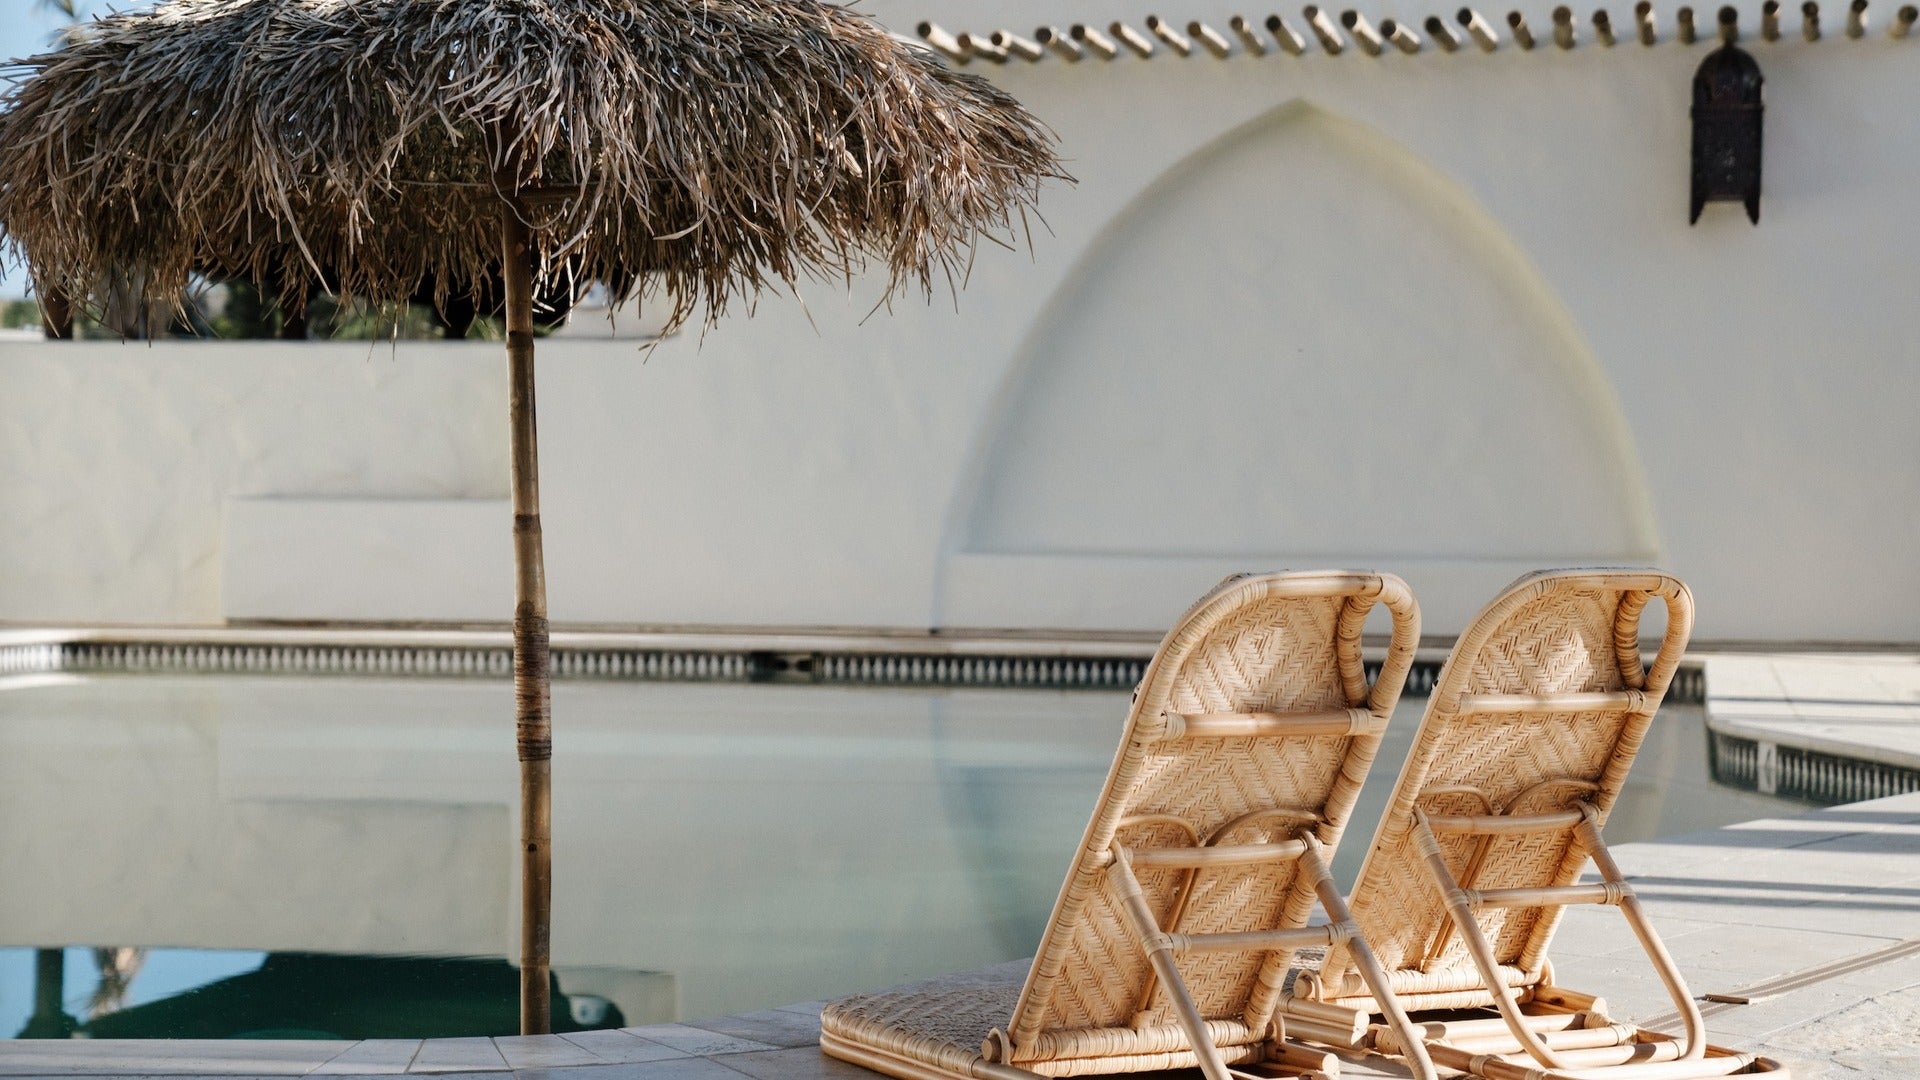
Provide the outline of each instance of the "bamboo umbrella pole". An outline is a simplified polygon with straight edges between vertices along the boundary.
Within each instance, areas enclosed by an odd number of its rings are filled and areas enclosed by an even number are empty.
[[[549,636],[539,500],[533,323],[533,254],[531,233],[517,206],[509,206],[503,216],[503,272],[510,381],[511,454],[515,584],[513,655],[517,747],[520,764],[522,911],[521,936],[521,1034],[550,1034],[551,796],[551,760],[552,744]]]

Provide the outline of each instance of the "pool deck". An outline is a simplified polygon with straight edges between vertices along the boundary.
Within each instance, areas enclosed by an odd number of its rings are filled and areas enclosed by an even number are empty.
[[[1707,661],[1707,714],[1710,729],[1776,748],[1784,747],[1920,771],[1920,654],[1835,655],[1724,655],[1714,656]]]
[[[1799,1078],[1920,1076],[1920,792],[1619,847],[1614,851],[1696,995],[1743,998],[1749,1003],[1709,1002],[1703,1007],[1714,1042],[1778,1058]],[[873,1074],[819,1054],[817,1002],[716,1019],[559,1036],[344,1042],[282,1041],[0,1041],[0,1076],[388,1076],[458,1073],[465,1080],[870,1080]],[[1920,657],[1720,657],[1708,666],[1710,725],[1741,737],[1882,764],[1920,767]],[[1672,1027],[1671,1005],[1622,919],[1603,907],[1572,907],[1552,946],[1559,983],[1605,995],[1614,1014],[1653,1027]],[[1378,1059],[1355,1059],[1343,1066],[1344,1077],[1402,1077],[1407,1074]]]
[[[1920,793],[1616,848],[1616,854],[1696,992],[1747,996],[1752,1005],[1707,1004],[1708,1024],[1717,1042],[1779,1058],[1800,1078],[1920,1076],[1920,1049],[1911,1044],[1920,1026]],[[866,1080],[872,1074],[822,1056],[817,1049],[818,1002],[718,1019],[561,1036],[346,1042],[152,1041],[0,1041],[0,1076],[387,1076],[458,1073],[468,1080]],[[1615,1013],[1659,1027],[1671,1007],[1618,914],[1600,907],[1572,909],[1553,945],[1561,983],[1607,995]],[[1349,1062],[1343,1076],[1404,1076],[1378,1060]]]

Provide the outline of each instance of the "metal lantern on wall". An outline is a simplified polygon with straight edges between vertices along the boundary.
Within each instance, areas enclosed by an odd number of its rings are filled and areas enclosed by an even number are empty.
[[[1690,222],[1697,223],[1705,204],[1714,201],[1743,202],[1750,220],[1757,225],[1760,213],[1764,76],[1751,56],[1729,42],[1707,56],[1696,71],[1693,83],[1693,141]]]

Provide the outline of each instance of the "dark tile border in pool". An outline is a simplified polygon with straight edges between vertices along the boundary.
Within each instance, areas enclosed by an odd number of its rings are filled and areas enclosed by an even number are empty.
[[[1787,745],[1710,729],[1708,733],[1709,767],[1712,779],[1735,787],[1824,806],[1850,803],[1920,791],[1920,769]]]
[[[821,685],[1088,690],[1125,690],[1137,685],[1158,642],[1144,635],[1067,636],[1057,635],[814,633],[609,633],[574,631],[553,634],[554,676],[563,680],[817,684]],[[511,647],[505,631],[212,628],[162,631],[0,631],[0,676],[69,673],[225,674],[503,679],[511,674]],[[1408,677],[1407,694],[1429,693],[1446,655],[1443,647],[1423,647]],[[1668,695],[1674,702],[1696,704],[1705,701],[1704,666],[1683,664]],[[1368,662],[1369,676],[1377,674],[1378,660]]]

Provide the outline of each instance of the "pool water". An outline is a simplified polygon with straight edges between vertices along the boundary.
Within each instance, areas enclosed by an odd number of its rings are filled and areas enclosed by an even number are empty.
[[[513,1033],[517,984],[508,960],[517,938],[513,736],[508,685],[440,680],[126,676],[30,676],[0,683],[0,1033],[349,1038]],[[566,682],[555,686],[554,949],[557,1027],[620,1026],[739,1012],[835,995],[1030,955],[1112,757],[1127,707],[1125,693]],[[1795,804],[1714,784],[1708,777],[1701,709],[1670,705],[1658,718],[1607,832],[1613,842],[1649,839],[1793,810]],[[1334,869],[1350,881],[1426,702],[1408,697],[1397,712]]]

